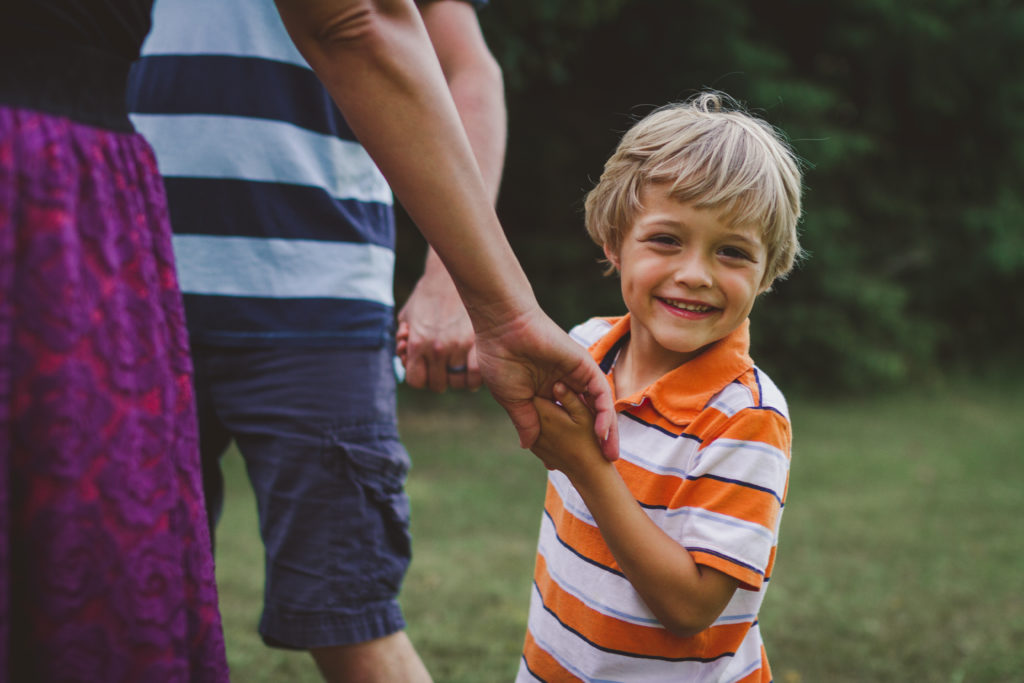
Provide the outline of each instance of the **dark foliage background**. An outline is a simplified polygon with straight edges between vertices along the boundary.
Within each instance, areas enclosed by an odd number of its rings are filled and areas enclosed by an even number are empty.
[[[973,370],[1019,364],[1024,305],[1024,147],[1024,4],[1009,0],[784,0],[779,2],[694,0],[684,3],[649,0],[496,0],[480,14],[488,40],[505,73],[510,122],[508,158],[498,213],[544,307],[561,325],[569,326],[589,316],[623,311],[616,282],[600,276],[599,252],[582,230],[582,200],[624,130],[654,107],[709,87],[724,91],[784,131],[805,163],[805,212],[801,238],[810,258],[754,307],[754,358],[787,387],[846,391],[895,384],[954,366]],[[400,234],[398,293],[401,300],[420,270],[423,243],[406,224]]]

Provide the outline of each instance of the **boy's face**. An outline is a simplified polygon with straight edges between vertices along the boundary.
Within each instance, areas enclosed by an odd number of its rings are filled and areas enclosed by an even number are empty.
[[[674,200],[668,194],[669,185],[655,184],[644,188],[639,196],[643,207],[634,219],[617,254],[605,248],[606,257],[620,270],[623,299],[632,316],[630,354],[633,363],[641,362],[650,370],[663,374],[698,355],[704,347],[727,336],[746,320],[758,294],[762,292],[767,256],[760,229],[755,226],[729,226],[719,213]]]

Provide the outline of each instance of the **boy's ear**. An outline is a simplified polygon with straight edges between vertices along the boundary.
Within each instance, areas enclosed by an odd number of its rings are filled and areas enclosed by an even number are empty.
[[[616,270],[620,270],[620,265],[619,261],[618,254],[611,250],[609,246],[606,243],[603,247],[604,254],[609,263],[613,265]]]

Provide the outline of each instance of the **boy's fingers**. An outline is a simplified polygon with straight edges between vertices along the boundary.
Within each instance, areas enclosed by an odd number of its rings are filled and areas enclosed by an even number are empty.
[[[553,394],[556,400],[561,404],[564,409],[576,423],[588,422],[592,421],[593,417],[590,408],[572,391],[565,385],[561,383],[556,383],[553,388]]]

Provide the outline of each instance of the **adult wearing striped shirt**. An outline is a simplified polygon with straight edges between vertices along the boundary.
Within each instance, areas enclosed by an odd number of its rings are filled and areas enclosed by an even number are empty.
[[[255,490],[266,551],[265,603],[259,630],[268,645],[310,650],[328,680],[425,680],[429,677],[407,637],[396,597],[410,557],[408,502],[402,486],[410,462],[396,428],[393,329],[394,222],[391,189],[292,40],[271,0],[157,0],[152,29],[132,75],[129,99],[133,122],[154,147],[167,189],[179,278],[184,294],[194,361],[206,498],[212,533],[224,495],[219,459],[232,438],[238,443]],[[472,4],[456,0],[423,3],[419,9],[493,202],[496,197],[504,154],[505,116],[500,70],[485,45]],[[438,390],[481,385],[469,318],[447,271],[431,249],[424,274],[400,315],[409,383]]]
[[[571,332],[608,374],[617,399],[621,459],[607,462],[592,435],[593,417],[572,391],[556,386],[555,396],[562,406],[538,398],[542,435],[532,449],[550,469],[524,651],[517,681],[771,681],[771,674],[756,617],[771,575],[788,480],[791,428],[784,396],[749,357],[749,314],[757,297],[790,271],[799,250],[795,228],[800,214],[800,173],[790,150],[768,125],[745,114],[714,93],[704,93],[687,104],[658,109],[627,132],[586,203],[586,227],[620,277],[627,316],[591,319]]]

